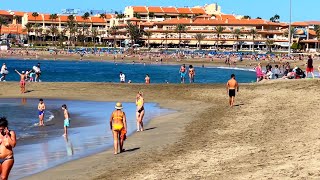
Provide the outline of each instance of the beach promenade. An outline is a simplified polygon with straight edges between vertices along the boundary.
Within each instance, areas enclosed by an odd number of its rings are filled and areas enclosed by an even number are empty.
[[[258,84],[241,84],[239,93],[236,99],[236,107],[229,108],[225,85],[152,85],[89,83],[33,83],[28,86],[30,92],[24,95],[20,95],[16,83],[4,83],[0,87],[0,98],[11,97],[29,97],[58,98],[103,101],[115,101],[132,102],[135,95],[139,90],[144,91],[147,102],[157,102],[161,107],[170,108],[178,112],[153,119],[147,126],[148,131],[131,135],[125,145],[128,152],[114,156],[111,149],[104,152],[58,166],[25,179],[267,179],[271,178],[284,179],[319,178],[320,174],[318,169],[320,156],[318,148],[319,144],[318,102],[320,98],[318,80],[280,80],[278,81],[270,81]],[[109,118],[106,114],[106,132]]]

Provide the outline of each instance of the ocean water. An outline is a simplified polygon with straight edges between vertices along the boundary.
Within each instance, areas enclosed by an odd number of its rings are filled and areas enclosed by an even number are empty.
[[[47,169],[66,162],[103,151],[112,146],[113,142],[111,130],[109,128],[109,122],[110,116],[114,108],[115,102],[74,101],[74,100],[56,100],[45,99],[46,108],[45,115],[46,127],[37,127],[38,118],[37,109],[38,99],[0,99],[0,116],[6,116],[9,121],[9,128],[17,133],[17,145],[14,149],[15,163],[10,175],[9,179],[18,179]],[[129,135],[136,131],[135,108],[135,103],[122,103],[127,116],[128,134]],[[154,103],[145,103],[146,112],[145,121],[146,122],[155,117],[171,113],[172,111],[160,108]],[[71,125],[69,132],[68,140],[62,137],[63,132],[63,116],[61,106],[64,103],[68,105],[71,118]]]
[[[126,75],[126,81],[130,80],[134,83],[144,83],[145,75],[149,74],[151,79],[151,83],[163,83],[167,82],[172,83],[180,83],[180,78],[179,71],[180,67],[179,65],[149,64],[131,64],[121,63],[99,62],[77,61],[59,61],[23,60],[0,60],[0,64],[6,63],[10,73],[7,77],[7,81],[19,81],[19,76],[14,71],[14,69],[21,71],[31,70],[33,66],[40,62],[41,64],[42,75],[41,80],[44,82],[119,82],[119,73],[122,72]],[[199,67],[195,67],[196,72],[195,81],[197,83],[224,83],[229,79],[231,74],[236,74],[236,77],[239,82],[243,83],[255,81],[255,74],[253,70],[237,68],[214,68],[210,67],[206,68]]]

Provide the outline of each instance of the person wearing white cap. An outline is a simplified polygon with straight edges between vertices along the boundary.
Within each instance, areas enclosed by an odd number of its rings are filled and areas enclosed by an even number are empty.
[[[115,108],[117,110],[114,110],[110,118],[110,129],[111,129],[113,133],[114,143],[114,153],[115,155],[118,154],[118,146],[120,146],[120,153],[124,152],[123,145],[126,138],[127,128],[126,117],[125,112],[122,111],[123,107],[121,103],[119,102],[117,102]]]
[[[26,81],[25,83],[26,77],[25,71],[22,71],[21,73],[15,69],[15,72],[20,75],[20,84],[21,94],[26,93],[26,86],[25,88],[26,85]]]

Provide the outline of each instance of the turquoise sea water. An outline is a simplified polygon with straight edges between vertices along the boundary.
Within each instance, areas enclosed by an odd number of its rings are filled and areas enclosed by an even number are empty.
[[[30,70],[40,61],[42,74],[41,80],[44,82],[119,82],[119,73],[122,72],[126,75],[126,81],[130,80],[134,83],[144,83],[145,75],[149,74],[151,79],[151,83],[163,83],[167,82],[172,83],[180,83],[180,77],[179,73],[180,65],[148,64],[136,64],[115,63],[99,62],[77,61],[59,61],[23,60],[0,60],[0,64],[6,63],[10,73],[7,77],[7,81],[19,81],[19,76],[14,72],[14,68],[20,71]],[[238,68],[209,68],[195,67],[196,72],[195,81],[197,83],[225,83],[230,77],[232,73],[236,74],[237,80],[240,82],[251,82],[255,80],[255,73],[251,70]],[[187,67],[190,64],[186,64]]]
[[[17,133],[17,137],[18,141],[17,145],[14,149],[15,157],[15,164],[10,175],[10,179],[16,179],[33,174],[66,162],[100,152],[110,147],[113,142],[111,130],[109,128],[109,121],[111,113],[114,109],[115,103],[111,102],[79,101],[63,100],[52,100],[44,99],[47,107],[45,127],[37,127],[38,118],[37,109],[38,99],[0,99],[0,116],[6,116],[9,121],[9,128]],[[122,103],[127,116],[128,131],[129,135],[136,130],[135,109],[135,103]],[[155,117],[170,113],[171,111],[159,108],[155,103],[145,103],[146,114],[145,119],[146,122]],[[71,115],[71,126],[69,129],[69,137],[67,141],[63,136],[63,116],[61,112],[61,104],[67,104]]]

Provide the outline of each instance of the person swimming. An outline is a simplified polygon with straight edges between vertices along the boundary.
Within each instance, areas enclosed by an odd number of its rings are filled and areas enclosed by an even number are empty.
[[[136,97],[136,103],[137,109],[136,113],[137,125],[137,132],[142,131],[144,131],[143,124],[143,119],[145,114],[144,103],[143,93],[140,91],[139,91]]]
[[[119,102],[117,102],[115,108],[116,110],[113,111],[110,118],[110,129],[112,130],[114,141],[114,153],[115,155],[118,154],[118,146],[120,146],[120,153],[124,152],[126,150],[124,149],[123,148],[124,142],[126,138],[127,128],[126,117],[125,112],[122,111],[123,107],[121,103]]]

